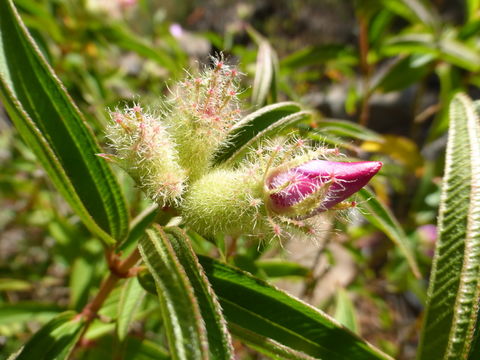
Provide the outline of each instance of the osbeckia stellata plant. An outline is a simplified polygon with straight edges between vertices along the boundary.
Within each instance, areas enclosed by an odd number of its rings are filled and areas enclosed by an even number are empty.
[[[214,236],[221,233],[233,235],[247,234],[262,238],[281,237],[302,234],[313,236],[318,232],[321,213],[353,207],[355,202],[345,200],[366,185],[382,166],[379,161],[347,162],[330,161],[331,155],[338,158],[338,151],[308,146],[302,139],[280,139],[267,141],[250,151],[242,163],[231,166],[214,166],[213,157],[216,151],[229,142],[230,131],[240,119],[237,81],[238,71],[215,58],[213,68],[204,70],[200,76],[190,76],[174,88],[172,99],[167,100],[158,115],[146,114],[139,105],[121,111],[117,110],[111,113],[112,121],[107,130],[107,136],[115,154],[102,156],[117,163],[133,177],[141,189],[154,201],[162,205],[173,205],[179,210],[186,225],[205,236]]]

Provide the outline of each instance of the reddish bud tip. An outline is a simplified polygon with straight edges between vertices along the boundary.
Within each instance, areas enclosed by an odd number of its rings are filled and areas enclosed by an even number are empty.
[[[377,174],[382,166],[382,162],[370,161],[350,163],[325,161],[323,160],[313,160],[295,168],[282,172],[274,173],[267,181],[267,186],[272,192],[270,195],[270,206],[273,211],[281,213],[288,212],[290,208],[313,195],[322,194],[320,202],[310,209],[306,209],[305,214],[299,217],[309,217],[332,208],[335,205],[346,199],[366,185],[375,174]],[[279,192],[274,190],[279,188]]]

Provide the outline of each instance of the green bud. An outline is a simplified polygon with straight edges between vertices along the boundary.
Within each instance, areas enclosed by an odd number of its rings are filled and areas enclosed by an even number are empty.
[[[163,206],[169,204],[178,204],[184,191],[186,178],[186,172],[178,163],[178,154],[167,128],[159,119],[149,114],[145,114],[138,105],[131,108],[126,108],[123,112],[119,111],[111,112],[112,123],[107,127],[106,135],[116,155],[107,158],[112,160],[128,172],[149,198]]]
[[[192,182],[208,171],[213,154],[220,145],[227,140],[228,134],[233,125],[239,120],[240,112],[237,96],[238,88],[238,73],[236,69],[225,64],[219,59],[214,59],[214,67],[204,71],[198,77],[190,76],[175,87],[173,91],[173,97],[170,101],[170,108],[169,113],[165,118],[169,125],[173,136],[178,146],[180,163],[188,172],[188,177]]]
[[[182,215],[185,221],[191,228],[205,236],[211,236],[222,233],[233,235],[238,235],[245,233],[259,232],[264,218],[261,182],[257,175],[240,170],[226,170],[222,169],[210,172],[191,184],[182,204]]]

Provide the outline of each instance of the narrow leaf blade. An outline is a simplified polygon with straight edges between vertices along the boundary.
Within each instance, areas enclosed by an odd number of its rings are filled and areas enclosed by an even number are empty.
[[[115,356],[121,355],[121,359],[130,360],[170,360],[171,358],[166,350],[157,344],[147,339],[143,339],[133,336],[127,337],[122,345],[118,347],[118,343],[114,336],[110,335],[105,335],[98,339],[95,339],[95,347],[86,350],[82,356],[81,360],[102,360],[111,359]]]
[[[385,93],[402,90],[415,83],[419,82],[431,71],[432,57],[428,55],[410,55],[412,56],[399,57],[390,65],[388,69],[377,78],[372,85],[372,89],[377,89]]]
[[[353,48],[345,46],[345,44],[328,44],[312,47],[306,47],[282,59],[279,65],[283,68],[297,69],[304,66],[323,64],[333,60],[341,59],[344,62],[350,65],[355,65],[358,61],[358,59]]]
[[[233,324],[230,324],[230,328],[233,334],[250,347],[265,355],[269,356],[273,359],[305,360],[313,360],[317,359],[306,354],[292,349],[281,344],[269,338],[262,336]]]
[[[467,358],[472,344],[478,343],[476,330],[480,292],[480,190],[478,186],[480,179],[480,123],[472,101],[463,94],[457,94],[450,105],[450,124],[438,225],[439,233],[433,264],[423,327],[421,335],[418,360],[437,359],[454,359]]]
[[[419,22],[433,29],[437,28],[439,24],[438,15],[434,10],[432,6],[428,5],[428,2],[424,2],[419,0],[383,0],[382,2],[386,7],[409,20],[413,23]]]
[[[375,195],[365,188],[363,188],[357,193],[360,200],[358,206],[362,211],[363,216],[373,225],[386,234],[399,248],[405,257],[413,273],[418,278],[422,277],[414,255],[407,243],[408,238],[403,229],[388,208],[387,208],[376,199]]]
[[[335,319],[348,328],[357,334],[359,332],[357,319],[355,310],[354,305],[348,294],[348,292],[343,289],[338,289],[336,300]]]
[[[147,230],[147,235],[140,240],[139,249],[143,259],[155,281],[162,314],[164,321],[171,353],[174,360],[203,359],[208,359],[208,346],[205,327],[200,313],[200,309],[192,287],[183,268],[177,259],[165,233],[159,225]]]
[[[280,356],[277,358],[298,359],[334,359],[339,360],[353,359],[357,360],[392,359],[353,333],[319,310],[299,300],[255,277],[216,260],[200,255],[198,258],[219,300],[231,331],[249,345],[266,354]],[[144,272],[139,275],[140,282],[147,291],[154,292],[154,283],[150,274]],[[257,336],[257,340],[252,339]]]
[[[186,234],[180,228],[165,228],[165,231],[179,261],[183,266],[190,281],[194,289],[196,297],[198,301],[207,332],[210,352],[214,359],[233,359],[233,348],[231,340],[221,308],[208,280],[190,244],[190,240]]]
[[[356,139],[365,141],[382,142],[383,140],[381,135],[367,128],[360,125],[347,120],[329,119],[325,119],[319,122],[318,122],[316,131],[322,134],[322,133],[326,132],[334,135]]]
[[[135,217],[130,223],[130,229],[128,235],[123,242],[118,245],[119,250],[123,251],[127,249],[131,246],[135,244],[144,234],[146,229],[152,224],[158,214],[158,204],[153,204],[147,208]]]
[[[21,302],[14,304],[0,304],[0,326],[12,324],[24,323],[28,321],[35,320],[44,322],[49,320],[56,315],[61,312],[61,308],[58,306],[50,304],[46,304],[35,302]]]
[[[252,104],[256,106],[261,106],[266,103],[269,93],[272,94],[272,102],[275,102],[276,81],[278,76],[278,60],[275,52],[267,40],[261,40],[259,44],[253,88],[252,95]]]
[[[313,357],[339,360],[346,359],[390,359],[388,356],[364,341],[320,311],[253,276],[212,259],[200,255],[199,259],[219,299],[228,322],[279,343],[293,351],[297,351]]]
[[[35,152],[59,190],[88,227],[107,242],[113,243],[115,239],[122,239],[128,230],[128,214],[123,196],[110,168],[103,160],[94,155],[101,151],[92,134],[85,124],[82,115],[72,101],[35,44],[21,20],[11,0],[0,2],[0,84],[0,96],[20,133]]]
[[[270,278],[290,276],[294,276],[307,277],[312,275],[310,268],[304,266],[297,263],[283,260],[271,259],[266,260],[259,260],[255,262],[255,265],[265,273]]]
[[[114,43],[120,47],[130,51],[136,52],[140,56],[153,60],[175,75],[181,68],[178,64],[177,65],[170,55],[166,53],[164,49],[155,49],[152,45],[147,43],[144,39],[138,37],[131,32],[127,31],[125,27],[117,25],[104,25],[101,29],[97,30],[110,41]]]
[[[135,313],[138,309],[144,297],[145,292],[135,277],[128,279],[123,286],[122,289],[118,306],[117,326],[116,327],[117,335],[120,341],[123,341],[127,336],[130,325],[134,318]]]
[[[42,327],[25,345],[16,355],[12,360],[60,360],[67,359],[69,355],[80,335],[84,325],[84,321],[73,312],[66,312],[58,315]]]
[[[312,115],[306,111],[302,111],[299,105],[293,102],[283,102],[264,107],[248,115],[235,125],[230,134],[229,143],[217,150],[214,156],[214,163],[218,165],[223,163],[236,161],[250,148],[263,138],[276,134],[295,124],[308,119]]]
[[[470,47],[466,44],[454,39],[446,38],[440,41],[439,43],[443,59],[452,64],[460,67],[472,72],[477,72],[480,68],[480,56],[476,48]]]

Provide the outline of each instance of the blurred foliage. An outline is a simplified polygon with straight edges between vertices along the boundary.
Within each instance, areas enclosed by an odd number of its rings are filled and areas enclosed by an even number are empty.
[[[311,109],[313,116],[296,125],[296,130],[312,142],[336,147],[353,158],[384,161],[384,168],[371,184],[378,200],[396,216],[404,234],[402,239],[419,264],[422,279],[414,277],[400,248],[355,209],[341,219],[326,219],[324,236],[315,244],[289,243],[256,243],[247,237],[206,239],[189,232],[195,253],[215,257],[285,289],[325,311],[396,359],[413,359],[418,345],[419,318],[425,304],[427,284],[437,235],[436,226],[448,122],[448,103],[461,90],[477,96],[480,79],[480,2],[471,0],[457,1],[385,0],[366,1],[328,0],[239,1],[81,0],[14,0],[38,46],[102,143],[102,130],[107,120],[107,109],[139,102],[153,108],[168,91],[168,86],[183,76],[185,69],[194,72],[208,62],[210,56],[220,52],[244,72],[242,96],[249,111],[279,101],[296,101]],[[0,339],[0,354],[6,358],[54,315],[66,310],[80,311],[97,291],[107,267],[101,245],[53,188],[50,180],[5,114],[0,108]],[[100,319],[94,321],[74,358],[92,359],[124,353],[125,359],[164,359],[165,323],[154,295],[142,295],[123,329],[114,331],[121,291],[120,286],[102,307]],[[117,176],[125,192],[132,218],[139,221],[150,204],[122,172]],[[249,339],[245,333],[233,341],[239,359],[257,359],[256,344],[243,345],[238,338]],[[175,223],[175,215],[169,209],[151,209],[144,222]],[[127,254],[139,236],[132,236],[121,247]]]

